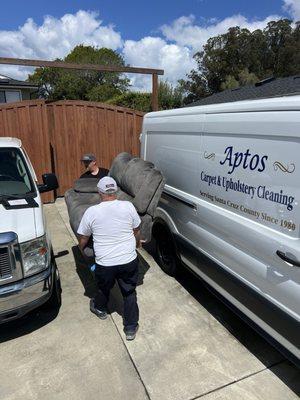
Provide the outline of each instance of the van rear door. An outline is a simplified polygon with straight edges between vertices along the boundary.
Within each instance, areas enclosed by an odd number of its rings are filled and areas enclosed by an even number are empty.
[[[200,151],[201,147],[201,134],[203,127],[204,117],[203,113],[198,115],[193,115],[188,119],[183,116],[174,116],[167,118],[163,116],[160,118],[149,118],[149,122],[145,119],[144,126],[145,135],[144,142],[144,158],[149,161],[153,162],[156,167],[162,172],[166,180],[166,183],[157,213],[163,210],[165,219],[166,218],[174,224],[181,235],[193,242],[197,241],[198,237],[197,203],[200,185],[199,180]]]
[[[198,244],[203,252],[222,265],[224,269],[245,284],[244,296],[239,296],[239,301],[268,325],[268,329],[274,330],[282,337],[291,343],[293,353],[299,345],[300,281],[300,206],[300,164],[299,160],[300,148],[300,111],[279,111],[274,112],[261,112],[206,114],[200,156],[200,186],[198,216],[201,229]],[[261,311],[252,301],[246,292],[246,288],[259,295]],[[290,263],[283,259],[295,261]],[[230,294],[235,297],[235,293]]]

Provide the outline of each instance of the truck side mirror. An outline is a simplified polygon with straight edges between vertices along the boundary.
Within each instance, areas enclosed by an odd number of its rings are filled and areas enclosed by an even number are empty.
[[[42,175],[43,184],[37,184],[39,192],[42,193],[54,190],[58,188],[59,186],[57,178],[55,174],[53,173],[47,173]]]

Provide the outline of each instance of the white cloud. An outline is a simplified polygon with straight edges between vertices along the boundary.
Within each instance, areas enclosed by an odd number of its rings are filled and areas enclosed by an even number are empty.
[[[95,13],[80,10],[75,14],[65,14],[62,18],[58,19],[49,16],[45,17],[43,24],[41,26],[37,26],[32,19],[28,19],[24,25],[20,28],[19,33],[22,39],[22,43],[26,52],[30,52],[38,57],[43,58],[52,59],[56,57],[64,57],[75,45],[80,43],[88,45],[103,47],[109,47],[115,50],[122,46],[121,35],[115,31],[113,26],[102,26],[102,21],[97,18],[99,16]]]
[[[0,68],[0,74],[2,74],[6,76],[11,77],[18,80],[25,80],[29,74],[33,72],[34,68],[20,67],[12,65],[1,65]]]
[[[245,17],[241,15],[236,15],[228,17],[221,21],[211,23],[207,25],[199,25],[195,24],[195,17],[191,15],[189,16],[183,16],[177,19],[170,25],[162,25],[161,30],[165,38],[170,41],[174,41],[177,45],[184,46],[188,46],[195,50],[199,50],[206,43],[209,38],[226,32],[230,27],[237,26],[248,29],[251,31],[258,29],[263,29],[267,24],[270,21],[279,19],[280,17],[276,15],[272,15],[262,20],[249,20]]]
[[[67,14],[59,19],[49,16],[45,17],[42,25],[38,26],[30,17],[17,31],[0,31],[0,56],[23,58],[35,58],[52,60],[56,58],[63,58],[75,45],[80,44],[91,45],[101,47],[108,47],[114,50],[121,48],[123,44],[120,33],[117,32],[112,25],[103,25],[97,13],[79,10],[76,14]],[[21,67],[14,67],[0,66],[0,72],[21,79],[26,78],[28,71]]]
[[[192,52],[188,47],[169,44],[163,39],[156,37],[146,37],[138,41],[133,41],[129,40],[124,43],[123,53],[127,63],[135,66],[156,68],[165,70],[165,74],[162,79],[166,79],[171,83],[176,84],[178,79],[183,78],[188,71],[195,67],[195,63],[192,57]],[[140,75],[129,75],[133,86],[141,90],[149,90],[151,86],[151,77]]]
[[[163,78],[169,80],[172,84],[176,84],[178,79],[183,78],[196,66],[193,55],[196,51],[200,50],[210,37],[225,33],[231,26],[240,26],[248,29],[252,31],[265,28],[268,22],[281,18],[276,15],[272,15],[262,20],[249,20],[245,17],[241,15],[236,15],[226,18],[221,21],[211,20],[207,23],[202,25],[196,25],[194,15],[189,16],[183,16],[175,20],[172,24],[162,26],[161,31],[164,38],[150,37],[143,38],[139,41],[125,41],[123,51],[126,61],[133,65],[160,68],[165,70],[165,74]],[[143,89],[151,89],[151,80],[141,76],[135,76],[130,80],[134,86]]]
[[[16,31],[0,31],[0,56],[23,58],[31,58],[48,59],[63,58],[75,46],[79,44],[91,45],[99,47],[108,47],[119,51],[123,54],[126,63],[134,66],[164,69],[166,74],[162,77],[175,85],[177,80],[183,78],[196,66],[193,55],[196,51],[200,50],[210,37],[224,33],[232,26],[240,26],[252,30],[264,28],[269,21],[280,19],[279,15],[272,15],[262,19],[248,19],[242,15],[234,15],[221,20],[213,18],[207,20],[201,19],[198,23],[193,15],[183,16],[175,20],[170,25],[163,25],[160,29],[161,37],[145,37],[135,41],[123,38],[113,25],[104,25],[97,13],[81,10],[74,14],[67,14],[58,19],[51,16],[46,16],[42,24],[38,26],[31,17]],[[139,90],[151,90],[151,76],[129,74],[133,88]],[[0,73],[20,79],[25,79],[30,69],[16,66],[0,66]],[[285,10],[296,18],[300,17],[300,0],[283,0]]]
[[[299,21],[300,19],[300,0],[284,0],[284,5],[283,7],[286,12],[288,12],[295,21]]]

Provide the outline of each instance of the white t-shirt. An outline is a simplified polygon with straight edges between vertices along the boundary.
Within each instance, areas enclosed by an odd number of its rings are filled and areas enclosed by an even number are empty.
[[[92,206],[85,211],[79,226],[77,233],[81,235],[88,236],[93,235],[94,248],[96,263],[103,266],[123,265],[133,261],[136,257],[136,242],[133,230],[139,226],[141,222],[140,218],[135,208],[132,203],[127,201],[114,200],[112,201],[104,201],[97,205]]]

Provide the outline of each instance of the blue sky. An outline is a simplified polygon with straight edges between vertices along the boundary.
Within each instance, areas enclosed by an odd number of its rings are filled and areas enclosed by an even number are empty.
[[[14,0],[2,2],[0,18],[0,28],[4,30],[13,30],[24,24],[27,18],[31,16],[38,25],[42,24],[45,15],[50,15],[59,18],[63,15],[69,13],[73,14],[80,10],[98,11],[105,24],[113,23],[120,32],[129,39],[137,40],[144,36],[155,33],[161,25],[167,24],[184,15],[194,14],[198,23],[203,23],[207,19],[216,18],[220,20],[232,15],[241,14],[250,19],[255,18],[263,19],[270,15],[283,15],[289,17],[288,13],[282,10],[283,1],[279,0],[177,0],[153,0],[149,1],[133,0],[109,0],[105,1],[97,0],[74,0],[70,1],[62,0],[28,0],[26,1]]]
[[[230,26],[239,25],[252,30],[265,27],[268,21],[285,17],[295,21],[300,19],[300,0],[159,0],[144,1],[130,0],[74,0],[70,1],[62,0],[31,0],[24,1],[11,0],[1,3],[0,24],[0,56],[47,59],[62,58],[77,44],[81,43],[112,48],[122,54],[126,62],[131,65],[164,68],[165,78],[174,84],[194,67],[193,54],[202,48],[209,37],[226,32]],[[30,70],[20,67],[0,66],[0,72],[20,79],[25,78]],[[149,79],[142,76],[133,76],[132,85],[139,90],[149,88]]]

